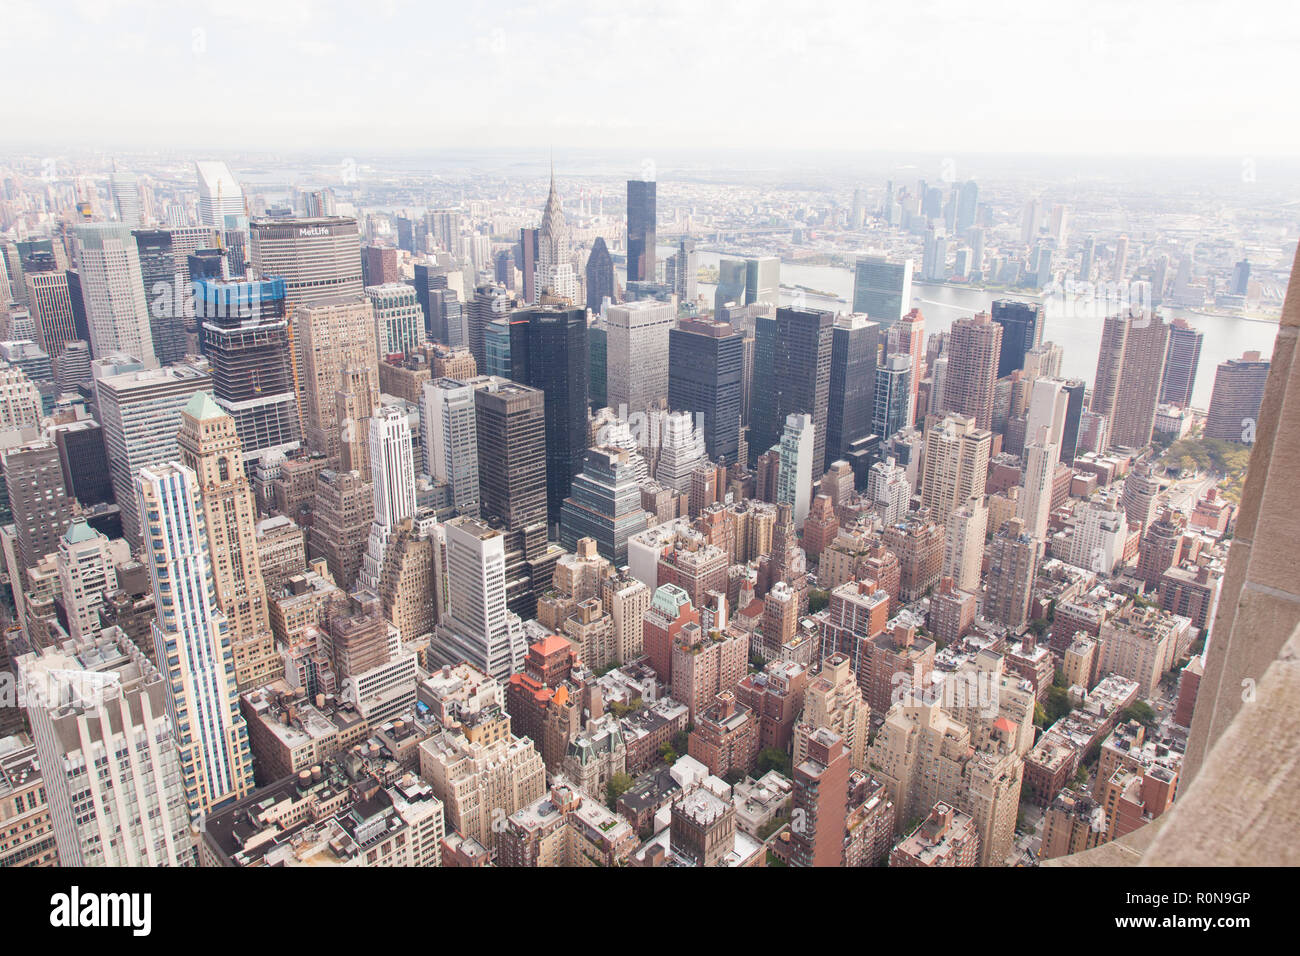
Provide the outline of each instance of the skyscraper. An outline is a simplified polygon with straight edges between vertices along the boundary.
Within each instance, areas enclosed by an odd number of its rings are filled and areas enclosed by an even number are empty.
[[[996,623],[1015,630],[1026,624],[1041,544],[1026,533],[1023,522],[1018,518],[1012,518],[994,533],[990,549],[989,590],[984,606],[984,616]]]
[[[907,424],[913,424],[924,417],[918,403],[920,383],[926,374],[926,361],[925,320],[920,310],[913,308],[908,311],[901,320],[885,331],[885,355],[903,354],[912,358],[913,373],[910,377],[910,393],[908,407]]]
[[[911,381],[915,373],[913,367],[914,358],[904,354],[894,354],[886,357],[885,362],[876,369],[872,421],[872,431],[883,439],[888,439],[909,424],[908,417],[911,395]]]
[[[514,380],[544,392],[546,408],[546,464],[548,515],[552,523],[558,522],[564,498],[568,496],[572,477],[581,469],[583,456],[588,444],[587,409],[587,323],[584,309],[535,308],[514,313],[511,325],[511,374]]]
[[[942,522],[954,510],[973,498],[983,499],[992,441],[991,432],[977,428],[973,418],[957,415],[950,415],[929,429],[925,437],[924,469],[921,487],[921,506],[931,510],[931,517]]]
[[[992,302],[992,320],[1003,328],[997,368],[997,378],[1007,377],[1012,370],[1025,368],[1025,353],[1042,345],[1044,326],[1044,310],[1041,304],[1005,299]]]
[[[1083,402],[1087,383],[1081,379],[1070,379],[1065,381],[1063,389],[1067,397],[1066,414],[1060,449],[1060,460],[1067,464],[1073,464],[1077,449],[1083,411]]]
[[[601,446],[586,451],[583,470],[574,478],[571,495],[563,503],[560,531],[560,546],[571,552],[576,551],[579,538],[591,538],[595,540],[598,551],[616,567],[626,566],[628,558],[628,538],[646,529],[646,514],[641,507],[635,466],[628,451],[622,448]]]
[[[1204,433],[1206,438],[1252,444],[1270,368],[1270,362],[1262,359],[1258,351],[1244,353],[1241,359],[1230,359],[1220,363],[1217,369]]]
[[[547,468],[545,396],[541,390],[494,378],[474,392],[482,514],[487,518],[499,520],[511,531],[535,539],[543,546],[546,540],[547,512]]]
[[[188,802],[176,724],[165,678],[120,629],[110,628],[100,637],[75,640],[62,647],[20,657],[18,664],[30,700],[28,710],[60,865],[70,867],[113,866],[184,866],[195,864]]]
[[[973,317],[955,320],[950,329],[947,352],[948,362],[944,387],[943,404],[945,410],[973,418],[977,429],[987,430],[992,428],[995,384],[1003,334],[1002,325],[993,322],[987,313],[979,313]]]
[[[248,794],[254,784],[246,723],[240,713],[229,625],[218,608],[204,513],[199,499],[200,487],[194,473],[180,464],[169,463],[143,468],[136,479],[139,509],[145,520],[146,545],[143,552],[149,567],[157,613],[153,626],[156,660],[164,665],[169,689],[167,708],[174,725],[187,801],[192,819]]]
[[[537,294],[546,293],[574,302],[577,297],[577,278],[572,259],[569,230],[555,184],[554,170],[552,168],[548,196],[543,212],[541,225],[538,233],[537,282]]]
[[[226,228],[226,216],[244,216],[246,212],[242,190],[225,163],[218,161],[197,161],[195,165],[198,179],[199,202],[198,209],[200,225],[222,229]]]
[[[308,447],[327,456],[334,467],[340,464],[344,443],[365,436],[366,421],[379,404],[378,363],[373,306],[359,290],[355,294],[315,300],[312,305],[297,308],[293,314],[293,327],[299,355],[298,379],[301,399],[303,432]],[[340,392],[349,392],[360,414],[351,422],[341,411],[346,403],[340,401]]]
[[[1046,543],[1054,477],[1059,458],[1058,445],[1051,439],[1051,426],[1044,424],[1029,433],[1024,450],[1025,465],[1022,492],[1017,503],[1017,515],[1023,524],[1024,532],[1041,543]]]
[[[136,229],[133,233],[136,240],[141,269],[141,275],[149,311],[149,319],[155,352],[160,364],[167,365],[181,360],[190,349],[188,327],[194,316],[191,294],[189,255],[217,245],[217,231],[206,227],[190,228],[174,229]]]
[[[816,466],[824,470],[834,461],[846,456],[854,442],[871,434],[875,399],[877,358],[880,326],[862,315],[841,314],[836,317],[832,333],[832,348],[825,447],[825,461]]]
[[[1170,322],[1169,341],[1159,399],[1160,403],[1171,403],[1183,408],[1191,407],[1196,375],[1204,334],[1190,326],[1186,320],[1180,317]]]
[[[1063,444],[1067,426],[1070,396],[1067,382],[1059,379],[1042,377],[1036,379],[1031,383],[1026,419],[1026,444],[1039,440],[1040,428],[1048,428],[1047,441],[1059,448]]]
[[[391,355],[410,355],[425,341],[423,312],[420,307],[415,289],[405,283],[395,282],[389,284],[367,287],[364,291],[374,310],[378,356],[385,357]]]
[[[535,304],[537,300],[537,284],[540,242],[540,228],[522,228],[520,232],[520,239],[515,262],[522,275],[522,293],[524,304]]]
[[[1129,312],[1106,318],[1104,323],[1091,410],[1106,417],[1110,446],[1139,449],[1151,441],[1168,344],[1169,328],[1157,312]]]
[[[96,637],[100,631],[100,620],[98,612],[107,594],[117,589],[118,581],[115,565],[107,536],[94,530],[84,521],[78,520],[70,524],[67,531],[60,538],[56,561],[59,575],[59,582],[68,623],[67,631],[75,641]]]
[[[36,566],[44,556],[57,551],[60,538],[68,528],[73,518],[73,502],[67,494],[61,467],[58,447],[54,442],[42,439],[37,440],[6,450],[3,455],[3,473],[14,530],[18,575]],[[22,581],[10,581],[15,591],[22,589]]]
[[[945,547],[942,577],[951,578],[955,587],[973,594],[979,591],[988,520],[988,510],[982,497],[972,497],[948,514],[945,524]]]
[[[365,480],[358,470],[339,471],[327,468],[320,471],[317,477],[313,502],[308,554],[313,558],[324,558],[334,581],[342,589],[351,589],[362,568],[374,512],[373,484]]]
[[[787,416],[779,447],[780,464],[777,489],[777,503],[791,505],[795,528],[802,528],[810,507],[814,464],[821,461],[815,457],[816,450],[815,429],[810,415],[793,413]]]
[[[134,546],[144,531],[133,483],[141,468],[174,460],[178,452],[177,438],[181,423],[181,411],[197,392],[212,390],[211,378],[206,366],[182,364],[159,369],[102,375],[94,379],[95,402],[100,414],[104,443],[115,499],[121,510],[124,537]]]
[[[655,278],[656,240],[656,182],[629,180],[627,186],[627,278],[629,282],[638,281],[654,282]]]
[[[385,406],[372,417],[369,424],[369,457],[373,479],[374,516],[359,580],[360,584],[378,592],[390,538],[400,522],[412,516],[416,509],[415,476],[411,430],[404,412],[393,406]]]
[[[473,383],[445,377],[423,384],[420,408],[420,417],[427,470],[431,477],[450,486],[453,506],[462,514],[477,515],[479,511],[480,491],[477,438],[475,387]]]
[[[862,313],[885,329],[900,320],[911,307],[911,285],[913,264],[911,258],[897,261],[881,256],[861,256],[856,260],[853,299],[853,312]]]
[[[759,386],[752,397],[752,424],[748,450],[752,465],[759,455],[778,443],[787,416],[791,414],[810,414],[815,428],[814,462],[822,463],[825,459],[834,316],[831,312],[799,308],[783,307],[776,310],[775,316],[759,316],[755,323],[755,357],[754,380]]]
[[[1231,295],[1240,296],[1246,296],[1249,288],[1251,271],[1251,263],[1246,258],[1236,263],[1232,272],[1228,290]]]
[[[679,304],[685,305],[694,304],[697,298],[698,266],[694,239],[681,238],[677,252],[670,259],[671,279],[669,283],[677,297]]]
[[[291,310],[362,293],[360,238],[356,219],[342,215],[310,218],[281,218],[253,219],[250,224],[250,255],[252,266],[261,277],[283,277],[286,287],[286,297]],[[373,319],[370,324],[373,336]]]
[[[216,603],[227,621],[234,658],[236,685],[242,691],[277,678],[284,668],[270,630],[265,589],[256,542],[257,511],[252,491],[245,474],[243,457],[234,419],[222,410],[206,392],[197,392],[183,408],[177,442],[180,461],[197,479]]]
[[[702,421],[707,456],[714,461],[736,462],[739,451],[741,406],[744,368],[744,335],[729,324],[701,319],[684,319],[669,331],[668,355],[668,402],[671,409],[690,412]]]
[[[120,352],[136,357],[148,368],[158,365],[152,341],[148,310],[135,237],[126,225],[110,223],[85,223],[74,227],[78,243],[78,267],[86,310],[92,349],[97,358]]]
[[[961,235],[975,224],[978,205],[978,186],[974,180],[963,183],[959,189],[956,208],[955,225],[956,234]]]
[[[206,354],[210,362],[213,395],[218,405],[234,419],[247,470],[268,455],[284,453],[301,447],[302,435],[290,342],[284,282],[278,279],[227,282],[213,279],[199,279],[194,284],[195,307]]]
[[[603,237],[598,237],[594,240],[587,262],[585,274],[586,284],[586,306],[592,313],[599,314],[604,300],[608,298],[612,304],[615,300],[615,278],[612,258]]]
[[[33,311],[37,326],[37,342],[56,364],[67,343],[78,340],[79,336],[77,331],[69,287],[67,273],[62,271],[30,273],[25,277],[27,292],[28,307]]]
[[[745,300],[746,286],[746,265],[744,260],[721,258],[718,265],[719,277],[715,292],[715,313],[728,304],[743,306],[747,304]]]
[[[453,665],[467,662],[501,682],[522,667],[527,651],[527,643],[519,617],[506,608],[506,561],[503,535],[477,519],[463,516],[449,520],[445,526],[449,604],[430,646],[430,657],[436,664]]]
[[[610,307],[606,319],[606,404],[617,411],[625,405],[629,413],[638,413],[655,407],[668,398],[670,330],[674,324],[675,312],[671,304],[647,299]]]
[[[824,727],[819,727],[806,733],[801,749],[805,759],[793,768],[794,777],[793,806],[802,824],[790,837],[790,865],[798,867],[833,867],[843,865],[843,849],[847,811],[850,759],[841,736]]]
[[[758,303],[770,305],[774,307],[780,304],[780,258],[773,256],[746,259],[745,266],[746,284],[745,304],[750,305]]]

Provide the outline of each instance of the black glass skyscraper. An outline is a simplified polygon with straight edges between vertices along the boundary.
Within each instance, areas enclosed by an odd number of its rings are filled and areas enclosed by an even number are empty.
[[[825,457],[834,313],[804,308],[781,307],[774,317],[758,316],[755,322],[755,347],[749,452],[751,466],[756,465],[757,457],[779,442],[788,415],[794,413],[811,415],[815,429],[813,463],[821,464]]]
[[[742,333],[727,323],[684,319],[669,334],[669,368],[668,399],[670,408],[692,412],[702,420],[707,456],[714,461],[736,462],[739,450],[740,422],[744,365],[744,338]]]
[[[992,303],[991,314],[993,321],[1001,325],[1003,329],[997,372],[997,378],[1007,377],[1013,370],[1023,369],[1026,352],[1043,344],[1044,311],[1041,305],[1014,300],[997,300]]]
[[[516,383],[494,380],[489,384],[475,388],[475,417],[482,514],[490,521],[501,523],[509,532],[522,536],[526,553],[532,557],[544,550],[546,539],[546,412],[543,392]]]
[[[290,351],[285,281],[278,277],[252,281],[197,280],[194,284],[196,313],[211,368],[213,394],[217,404],[233,418],[248,468],[267,453],[290,451],[299,447],[302,438]]]
[[[847,455],[853,443],[872,434],[876,366],[880,326],[859,316],[847,315],[839,318],[833,330],[824,468],[828,468],[832,462]]]
[[[179,281],[187,276],[183,263],[178,263],[173,250],[172,235],[169,230],[133,230],[139,254],[140,271],[149,312],[150,332],[155,353],[160,365],[170,365],[182,360],[188,350],[185,320],[181,305],[189,290],[179,288]]]
[[[586,267],[586,307],[593,312],[599,312],[603,299],[607,297],[614,302],[615,283],[613,262],[603,237],[597,237],[593,243]]]
[[[656,206],[656,182],[629,180],[627,185],[627,277],[629,282],[640,281],[653,282],[655,278]]]
[[[588,327],[588,344],[589,362],[588,401],[594,411],[606,406],[608,401],[607,378],[608,329],[603,320],[597,320]]]
[[[542,391],[545,397],[546,428],[547,508],[550,522],[558,523],[564,499],[569,495],[572,479],[581,469],[588,444],[587,404],[588,368],[588,341],[585,309],[534,308],[514,312],[510,327],[511,377],[517,382]]]
[[[1073,464],[1077,448],[1077,443],[1086,383],[1078,378],[1066,381],[1063,389],[1068,396],[1065,420],[1062,431],[1062,438],[1059,460],[1066,464]]]

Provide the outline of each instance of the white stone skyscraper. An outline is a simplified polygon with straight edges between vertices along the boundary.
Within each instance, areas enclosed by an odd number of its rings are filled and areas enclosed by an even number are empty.
[[[463,514],[478,515],[480,499],[475,384],[449,378],[442,378],[424,384],[421,397],[420,418],[423,435],[427,471],[433,479],[450,484],[453,506]]]
[[[119,628],[111,627],[93,639],[73,640],[17,660],[61,866],[183,866],[195,863],[183,764],[165,678]]]
[[[628,415],[642,412],[668,399],[669,367],[669,333],[674,324],[675,310],[672,304],[649,300],[639,300],[607,309],[607,350],[606,354],[607,404],[611,408],[619,411],[625,404]]]
[[[1041,543],[1046,541],[1051,505],[1052,485],[1059,458],[1059,439],[1052,441],[1050,424],[1039,425],[1037,433],[1031,436],[1024,449],[1025,467],[1022,492],[1017,505],[1017,516],[1023,521],[1025,533]]]
[[[1056,378],[1038,378],[1032,382],[1026,425],[1026,441],[1037,439],[1043,426],[1049,428],[1047,440],[1056,446],[1059,453],[1068,411],[1069,394],[1066,390],[1066,382]]]
[[[654,478],[663,486],[679,493],[690,491],[691,475],[697,466],[706,460],[706,445],[702,428],[697,427],[689,412],[650,416],[649,430],[653,431],[654,422],[660,422],[658,460]],[[653,451],[653,436],[651,440]]]
[[[883,527],[888,527],[902,520],[907,513],[913,489],[908,481],[906,468],[897,464],[893,456],[872,465],[868,477],[867,498],[871,501]]]
[[[430,646],[430,658],[437,665],[455,665],[466,661],[495,678],[503,681],[522,666],[527,650],[527,642],[520,617],[507,609],[505,572],[506,564],[504,535],[477,519],[463,516],[452,519],[445,524],[446,546],[446,589],[448,605]]]
[[[60,539],[56,560],[60,587],[68,621],[68,634],[75,639],[83,639],[95,636],[99,631],[98,609],[103,605],[104,596],[117,588],[117,574],[107,537],[91,528],[85,521],[78,520],[72,524]]]
[[[810,508],[815,447],[815,426],[811,416],[806,414],[789,414],[786,419],[785,426],[780,443],[780,465],[777,494],[777,502],[792,505],[795,528],[801,528]]]
[[[406,415],[397,407],[385,406],[370,419],[369,454],[373,483],[374,517],[358,583],[378,592],[388,543],[394,530],[401,521],[412,516],[416,509],[415,478],[411,429]]]
[[[225,163],[220,161],[196,161],[199,192],[199,204],[198,209],[200,225],[224,229],[227,215],[245,216],[245,208],[242,190]]]
[[[92,349],[96,357],[104,357],[115,352],[123,352],[139,359],[146,368],[157,367],[150,329],[148,307],[141,271],[137,244],[129,226],[121,223],[85,223],[75,227],[78,249],[78,264]]]
[[[174,462],[143,468],[135,480],[145,541],[143,552],[150,571],[157,617],[152,625],[156,659],[164,664],[168,688],[167,706],[177,738],[185,790],[191,816],[198,820],[215,808],[246,795],[254,785],[247,725],[239,709],[233,648],[227,620],[219,610],[198,481],[193,471]]]

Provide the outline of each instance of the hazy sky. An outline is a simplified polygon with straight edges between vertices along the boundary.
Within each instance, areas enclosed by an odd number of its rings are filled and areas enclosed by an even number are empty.
[[[1300,155],[1295,54],[1300,47],[1300,19],[1287,4],[1138,0],[1061,3],[1038,0],[915,0],[806,3],[795,0],[544,0],[536,3],[270,0],[89,0],[56,5],[36,0],[0,2],[0,57],[11,85],[0,105],[5,140],[15,144],[116,149],[139,147],[380,150],[506,145],[634,148],[771,147],[949,152],[1188,153],[1239,156]]]

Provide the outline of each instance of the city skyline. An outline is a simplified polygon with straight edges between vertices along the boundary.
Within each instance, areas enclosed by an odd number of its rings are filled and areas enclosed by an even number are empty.
[[[0,151],[0,866],[169,865],[216,869],[357,867],[844,868],[1040,868],[1043,888],[1092,903],[1069,926],[1122,925],[1147,901],[1098,866],[1300,864],[1293,808],[1300,766],[1285,753],[1300,729],[1300,616],[1293,467],[1300,458],[1300,147],[1282,71],[1295,29],[1229,8],[1100,2],[1082,12],[947,0],[884,6],[655,2],[617,11],[583,0],[430,8],[407,1],[116,1],[59,11],[15,0],[0,50],[14,76],[46,77],[0,107],[13,137]],[[1213,892],[1194,925],[1235,926],[1246,899]]]

